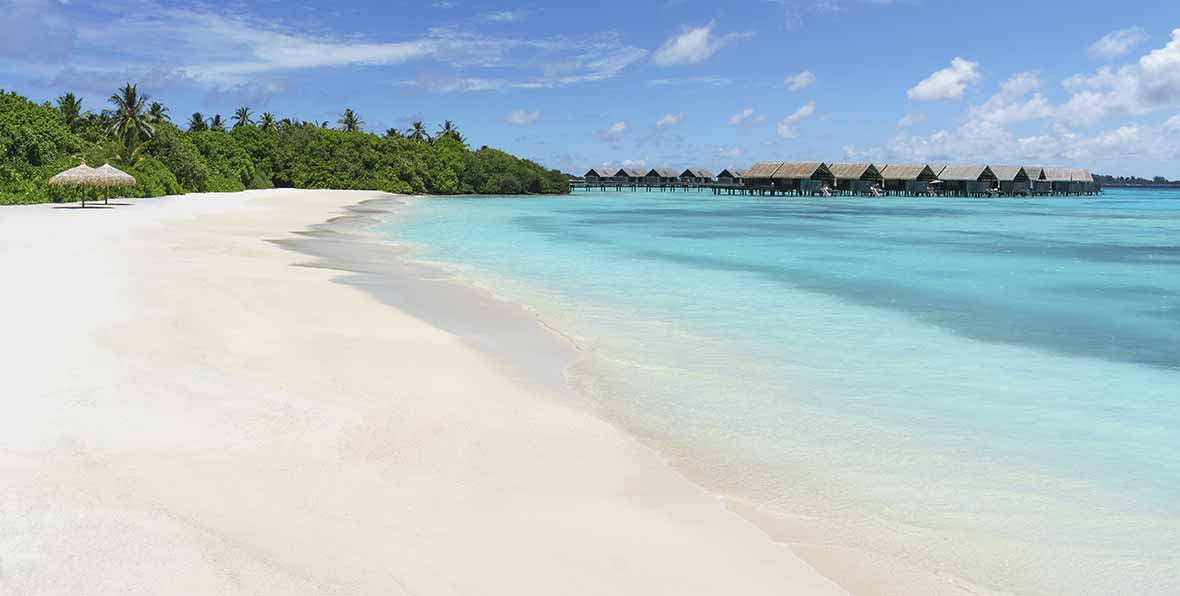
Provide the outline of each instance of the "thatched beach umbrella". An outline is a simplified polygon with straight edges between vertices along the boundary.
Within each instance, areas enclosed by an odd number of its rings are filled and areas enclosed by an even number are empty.
[[[57,174],[49,180],[50,184],[66,186],[89,187],[96,187],[107,188],[117,186],[130,186],[138,184],[134,177],[108,164],[98,168],[92,168],[84,164]],[[109,191],[104,199],[104,204],[109,200]],[[84,194],[82,202],[84,208],[86,200]]]

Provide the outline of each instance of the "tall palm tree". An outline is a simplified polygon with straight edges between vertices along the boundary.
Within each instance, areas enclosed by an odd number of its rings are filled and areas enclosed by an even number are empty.
[[[404,134],[400,131],[395,128],[388,128],[385,134],[385,138],[405,138]]]
[[[451,120],[446,120],[437,133],[435,138],[451,138],[462,144],[466,145],[466,140]]]
[[[191,116],[188,123],[188,130],[192,132],[206,131],[208,128],[207,123],[202,113],[198,112],[194,112]]]
[[[225,124],[220,114],[215,114],[208,122],[208,128],[210,131],[225,132]]]
[[[72,129],[86,114],[82,109],[82,98],[77,98],[73,92],[68,92],[57,98],[58,108],[61,113],[67,127]]]
[[[245,126],[250,126],[254,124],[254,122],[251,117],[252,113],[250,109],[246,107],[240,107],[235,113],[233,117],[234,123],[233,128],[236,129]]]
[[[411,127],[407,132],[407,136],[412,140],[420,142],[428,142],[432,139],[421,121],[413,121]]]
[[[148,119],[151,124],[158,124],[164,122],[170,122],[169,109],[158,102],[152,102],[149,107],[147,114]]]
[[[128,83],[108,99],[114,108],[112,115],[111,132],[129,144],[136,144],[145,138],[150,138],[154,133],[154,128],[149,121],[144,109],[148,96],[138,94],[137,86]]]
[[[337,122],[340,125],[342,130],[349,132],[360,132],[363,122],[355,112],[350,108],[344,110]]]
[[[277,125],[273,114],[269,112],[264,112],[259,119],[258,124],[259,128],[265,131],[271,132],[277,129]]]

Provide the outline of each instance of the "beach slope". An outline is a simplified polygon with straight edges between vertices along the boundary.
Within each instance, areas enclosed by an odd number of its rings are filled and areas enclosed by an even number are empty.
[[[133,201],[115,208],[82,210],[43,205],[0,210],[0,593],[26,595],[218,595],[651,594],[836,595],[840,589],[667,467],[657,456],[571,399],[548,395],[454,336],[387,305],[355,287],[331,281],[341,272],[303,265],[312,259],[274,244],[378,193],[274,190]]]

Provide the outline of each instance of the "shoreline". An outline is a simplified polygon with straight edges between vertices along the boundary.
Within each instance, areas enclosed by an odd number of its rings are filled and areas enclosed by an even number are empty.
[[[548,381],[530,382],[447,331],[336,280],[342,272],[316,266],[280,243],[314,236],[316,224],[352,214],[347,208],[380,193],[281,190],[129,201],[112,210],[62,210],[46,205],[7,208],[0,224],[0,257],[10,289],[0,319],[0,367],[12,416],[0,421],[0,471],[9,487],[0,496],[0,589],[23,594],[155,594],[161,584],[191,594],[741,593],[838,595],[847,593],[678,474],[639,441],[547,389]],[[543,356],[555,345],[520,336],[511,345]],[[487,327],[487,341],[501,342],[497,327]]]
[[[317,265],[347,273],[336,281],[369,291],[383,302],[455,334],[476,349],[498,361],[506,369],[576,403],[639,442],[683,479],[704,491],[745,522],[757,528],[771,543],[788,550],[846,591],[857,596],[886,596],[920,594],[969,596],[1009,594],[975,585],[946,571],[938,572],[909,565],[895,556],[841,544],[833,545],[822,539],[812,544],[819,528],[764,509],[737,496],[728,494],[708,472],[694,468],[689,460],[663,450],[669,446],[606,411],[595,399],[576,390],[567,374],[581,356],[588,356],[575,340],[544,320],[542,314],[523,304],[497,295],[495,290],[441,264],[421,260],[413,247],[368,231],[372,227],[397,223],[402,211],[413,208],[412,200],[444,200],[448,198],[415,197],[408,199],[366,201],[350,209],[357,217],[342,217],[315,227],[315,234],[282,245],[319,259]],[[483,340],[489,332],[511,335],[517,340],[508,351]],[[432,288],[425,293],[435,298],[445,297],[446,309],[435,308],[417,295],[424,286]],[[546,344],[557,352],[549,358],[539,357],[536,347]],[[482,316],[455,316],[444,311],[456,308]],[[415,287],[409,298],[396,290]]]

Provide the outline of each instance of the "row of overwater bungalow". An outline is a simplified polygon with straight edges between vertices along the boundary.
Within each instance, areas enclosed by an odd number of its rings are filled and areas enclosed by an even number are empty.
[[[692,167],[681,172],[664,168],[646,170],[633,168],[594,168],[584,176],[585,185],[652,186],[684,185],[758,194],[784,194],[905,195],[922,196],[1071,195],[1092,194],[1100,190],[1090,173],[1083,169],[1016,166],[791,162],[759,162],[747,170],[726,169],[714,177],[710,171]]]

